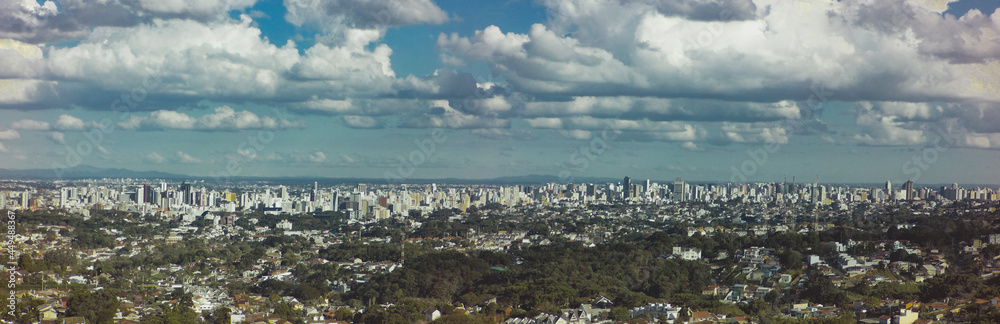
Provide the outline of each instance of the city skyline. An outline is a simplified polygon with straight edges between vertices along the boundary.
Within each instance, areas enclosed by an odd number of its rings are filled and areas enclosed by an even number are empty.
[[[669,181],[678,177],[697,182],[779,182],[796,177],[803,183],[852,183],[977,184],[1000,184],[1000,172],[992,165],[1000,159],[1000,18],[992,1],[708,1],[475,1],[435,0],[363,1],[208,1],[169,3],[92,3],[0,0],[0,131],[0,168],[12,170],[51,169],[55,179],[77,166],[161,172],[204,179],[260,178],[382,179],[393,184],[415,179],[488,179],[544,175],[565,183],[598,178]]]

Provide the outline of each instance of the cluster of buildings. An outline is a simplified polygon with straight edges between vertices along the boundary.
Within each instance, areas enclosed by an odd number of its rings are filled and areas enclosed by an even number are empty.
[[[835,201],[847,203],[865,202],[969,200],[984,201],[1000,201],[1000,188],[963,188],[955,184],[938,188],[915,187],[909,180],[898,188],[887,182],[884,187],[855,187],[797,183],[793,183],[701,184],[686,183],[681,177],[670,183],[659,183],[648,180],[638,183],[625,176],[622,182],[599,184],[492,185],[340,185],[320,187],[316,182],[309,186],[234,185],[230,188],[211,186],[202,181],[189,183],[150,182],[137,179],[121,179],[64,183],[57,189],[0,190],[0,208],[17,209],[57,208],[84,213],[91,209],[114,209],[168,217],[202,214],[208,210],[215,213],[259,210],[267,214],[294,214],[339,211],[354,219],[383,219],[395,216],[404,216],[411,210],[419,210],[426,213],[441,208],[467,210],[470,206],[482,207],[487,204],[499,204],[504,206],[531,205],[554,205],[579,206],[595,203],[620,201],[657,204],[692,201],[712,203],[723,201],[809,203],[828,205]]]

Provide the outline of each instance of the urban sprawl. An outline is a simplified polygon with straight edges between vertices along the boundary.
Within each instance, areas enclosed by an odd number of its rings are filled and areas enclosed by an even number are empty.
[[[688,183],[680,178],[664,183],[626,178],[614,183],[512,185],[279,183],[275,181],[237,181],[222,185],[214,182],[143,179],[99,179],[68,181],[0,180],[0,205],[8,228],[3,250],[8,291],[2,321],[12,323],[736,323],[1000,323],[1000,188],[951,185],[919,186],[910,181],[873,186],[853,186],[812,183]]]

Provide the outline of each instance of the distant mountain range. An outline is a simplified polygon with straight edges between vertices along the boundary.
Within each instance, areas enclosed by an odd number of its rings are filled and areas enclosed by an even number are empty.
[[[7,179],[16,179],[57,180],[61,179],[68,180],[90,179],[97,178],[127,178],[180,179],[187,178],[184,176],[163,172],[153,171],[136,171],[119,168],[100,168],[89,166],[81,165],[72,168],[62,169],[0,169],[0,178]]]
[[[210,177],[185,175],[154,171],[137,171],[120,168],[101,168],[82,165],[76,167],[59,170],[55,169],[0,169],[0,179],[37,180],[71,180],[113,178],[161,179],[168,180],[204,180],[208,182],[214,180]],[[488,179],[475,179],[443,178],[433,179],[411,178],[405,179],[405,183],[415,184],[419,183],[490,184],[536,184],[560,182],[558,176],[544,175],[526,175],[522,176],[499,177]],[[385,178],[338,178],[301,176],[291,177],[277,177],[232,177],[231,181],[269,181],[287,183],[309,183],[316,181],[327,183],[387,183]],[[574,182],[580,183],[584,182],[597,183],[615,182],[621,179],[601,178],[574,178]]]
[[[207,183],[215,180],[211,177],[201,176],[184,175],[155,171],[137,171],[120,168],[101,168],[82,165],[64,170],[50,169],[25,169],[21,170],[0,168],[0,179],[35,180],[73,180],[111,178],[155,179],[172,180],[185,180],[192,181],[203,180]],[[407,178],[404,182],[410,184],[444,183],[451,184],[499,184],[503,185],[559,183],[563,182],[557,176],[549,175],[524,175],[479,179],[445,178]],[[271,177],[232,177],[229,181],[265,181],[289,184],[310,184],[315,181],[325,184],[360,183],[382,184],[388,181],[384,178],[338,178],[305,176],[283,177],[279,176]],[[574,177],[572,183],[620,183],[623,178],[591,177]],[[880,183],[839,183],[835,184],[853,187],[885,187],[885,182]],[[997,184],[962,184],[964,188],[987,187],[995,187]],[[723,183],[727,181],[696,181],[686,181],[691,184],[702,184]],[[917,185],[923,187],[936,188],[940,186],[948,186],[952,184],[940,184],[926,183]],[[650,180],[663,184],[672,183],[674,180]],[[645,179],[634,178],[632,182],[637,183],[645,181]],[[798,186],[811,184],[799,182]],[[893,187],[900,187],[895,182]]]

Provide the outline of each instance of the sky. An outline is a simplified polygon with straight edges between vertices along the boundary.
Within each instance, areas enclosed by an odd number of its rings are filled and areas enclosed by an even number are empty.
[[[546,174],[568,183],[591,177],[734,182],[780,181],[794,177],[829,183],[883,182],[1000,184],[1000,15],[993,0],[797,0],[506,0],[104,0],[0,0],[0,168],[65,170],[79,165],[172,173],[200,177],[294,177],[410,179],[462,178],[473,179]]]

